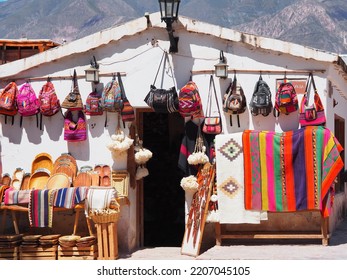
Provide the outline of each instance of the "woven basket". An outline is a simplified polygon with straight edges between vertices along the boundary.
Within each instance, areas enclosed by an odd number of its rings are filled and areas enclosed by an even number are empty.
[[[120,212],[116,210],[111,212],[110,212],[106,214],[91,214],[89,215],[91,219],[92,219],[94,223],[98,224],[103,223],[114,223],[118,221],[119,219]]]

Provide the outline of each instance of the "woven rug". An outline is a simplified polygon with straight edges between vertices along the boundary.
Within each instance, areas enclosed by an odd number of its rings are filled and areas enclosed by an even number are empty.
[[[61,207],[71,209],[75,206],[75,203],[76,189],[72,187],[70,188],[65,188],[57,189],[53,204],[53,206],[57,207]]]
[[[75,207],[75,205],[80,203],[84,201],[86,197],[87,193],[88,187],[68,187],[70,188],[65,188],[57,189],[57,191],[54,199],[53,206],[57,207],[61,207],[71,209]]]
[[[287,211],[310,210],[320,210],[324,217],[329,216],[334,196],[334,180],[343,167],[343,162],[339,154],[343,149],[329,129],[319,126],[309,126],[298,130],[280,133],[265,131],[246,130],[243,134],[243,142],[245,166],[245,203],[246,209],[265,210],[278,212]]]
[[[259,224],[261,220],[267,220],[267,213],[258,211],[245,210],[244,199],[244,171],[243,167],[244,163],[243,159],[242,136],[242,132],[238,133],[217,135],[215,139],[216,159],[216,177],[218,201],[218,208],[220,223],[231,224],[247,223],[252,224]]]
[[[31,227],[52,227],[53,215],[53,204],[54,196],[57,190],[33,190],[30,192],[29,205],[29,221]]]
[[[85,203],[85,214],[88,218],[89,217],[89,213],[90,211],[99,210],[103,210],[109,208],[111,200],[116,198],[116,190],[112,187],[90,187],[88,190]]]
[[[4,196],[4,204],[7,205],[26,204],[28,204],[31,190],[17,190],[13,188],[10,188],[6,190]]]

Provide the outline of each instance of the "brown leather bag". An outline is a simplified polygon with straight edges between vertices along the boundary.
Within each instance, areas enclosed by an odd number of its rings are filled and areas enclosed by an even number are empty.
[[[61,107],[66,109],[73,110],[83,110],[84,108],[78,85],[77,80],[76,70],[74,70],[74,74],[72,80],[72,88],[68,95],[65,98],[61,105]]]

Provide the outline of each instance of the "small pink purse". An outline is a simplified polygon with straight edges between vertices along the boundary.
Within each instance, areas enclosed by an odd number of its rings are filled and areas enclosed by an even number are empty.
[[[76,142],[83,141],[87,139],[87,126],[85,118],[83,111],[78,111],[78,118],[77,122],[74,122],[72,113],[69,109],[65,114],[64,127],[64,140],[68,141],[69,142]]]
[[[306,86],[305,94],[304,95],[301,101],[299,112],[299,122],[301,126],[301,127],[308,126],[321,125],[325,125],[326,121],[326,119],[323,105],[320,98],[316,88],[312,73],[310,73],[309,76]],[[310,105],[308,105],[309,100],[310,98],[310,94],[309,90],[310,84],[312,84],[314,91],[314,103]]]

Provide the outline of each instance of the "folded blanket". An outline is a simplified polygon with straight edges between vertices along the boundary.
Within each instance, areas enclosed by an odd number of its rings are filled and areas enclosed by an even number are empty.
[[[244,199],[244,178],[243,159],[242,136],[242,132],[238,133],[216,135],[215,141],[216,157],[216,177],[218,201],[218,211],[220,223],[233,224],[246,223],[255,224],[259,224],[261,220],[267,220],[267,213],[259,211],[245,210]]]
[[[84,201],[86,197],[88,187],[71,187],[69,188],[65,188],[57,189],[53,204],[53,206],[57,207],[61,207],[70,209],[74,208],[75,205],[80,203]]]
[[[90,187],[88,190],[86,199],[85,204],[85,214],[88,218],[89,217],[89,213],[90,211],[99,210],[103,210],[109,208],[111,200],[116,198],[116,190],[112,187]]]
[[[12,188],[7,189],[4,196],[4,201],[5,205],[28,204],[29,203],[29,199],[31,190],[18,190],[14,188],[10,187]]]
[[[319,126],[309,126],[298,130],[280,133],[265,131],[257,131],[245,130],[243,135],[245,185],[245,209],[276,211],[320,210],[324,217],[329,216],[334,190],[334,180],[343,167],[343,162],[339,154],[343,149],[329,129]]]
[[[29,203],[29,222],[31,227],[52,227],[53,215],[53,203],[56,190],[54,189],[50,189],[48,190],[31,190],[30,194]]]

